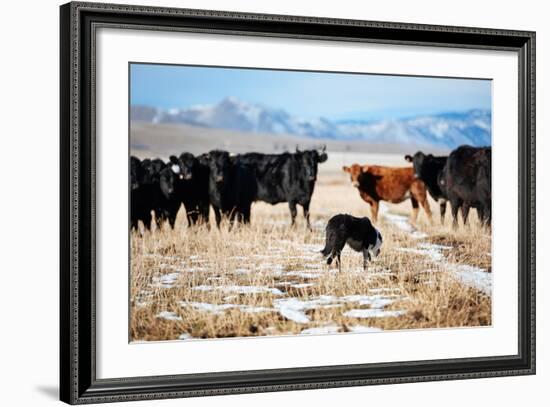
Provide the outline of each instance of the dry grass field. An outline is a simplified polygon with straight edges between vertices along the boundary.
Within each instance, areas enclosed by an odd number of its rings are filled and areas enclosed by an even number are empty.
[[[278,335],[371,332],[387,330],[486,326],[491,324],[491,231],[479,225],[474,210],[470,215],[470,225],[453,231],[448,213],[445,227],[439,224],[438,208],[432,200],[434,219],[431,225],[421,209],[416,226],[409,223],[410,200],[398,205],[383,204],[377,226],[385,239],[380,256],[370,263],[366,273],[362,268],[362,255],[346,247],[342,254],[342,272],[327,267],[319,251],[324,245],[324,229],[328,219],[336,213],[348,213],[358,216],[370,216],[370,210],[340,168],[343,160],[350,164],[350,159],[334,153],[326,164],[322,163],[311,206],[312,232],[308,231],[300,211],[297,225],[291,228],[288,205],[253,204],[251,226],[239,226],[230,230],[226,223],[219,229],[204,225],[192,228],[187,227],[183,209],[179,212],[175,231],[167,227],[142,234],[136,231],[131,234],[131,261],[130,336],[133,341],[145,341]],[[400,157],[379,158],[391,165],[407,165]]]

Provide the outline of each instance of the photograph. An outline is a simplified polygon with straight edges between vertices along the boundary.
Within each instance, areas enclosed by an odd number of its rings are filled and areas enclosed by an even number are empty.
[[[367,333],[377,335],[396,330],[480,328],[492,326],[492,243],[491,210],[492,80],[487,78],[461,78],[186,65],[129,62],[129,148],[128,159],[129,201],[129,339],[131,343],[222,338]]]

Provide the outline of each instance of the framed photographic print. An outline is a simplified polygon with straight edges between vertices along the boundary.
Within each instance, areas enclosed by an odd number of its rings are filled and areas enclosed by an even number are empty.
[[[535,33],[519,31],[86,3],[61,5],[61,311],[61,400],[73,404],[531,374],[535,373]]]

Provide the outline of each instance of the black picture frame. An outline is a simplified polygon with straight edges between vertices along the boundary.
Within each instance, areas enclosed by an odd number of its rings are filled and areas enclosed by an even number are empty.
[[[290,16],[73,2],[60,6],[60,181],[61,185],[60,206],[60,399],[67,403],[76,404],[292,390],[410,382],[535,374],[535,32],[521,31]],[[518,173],[519,187],[518,286],[519,320],[518,354],[508,356],[347,365],[180,375],[102,379],[96,379],[95,306],[95,101],[94,38],[96,27],[113,26],[136,30],[163,30],[340,41],[352,41],[424,46],[435,46],[491,50],[517,51],[519,63],[519,160]]]

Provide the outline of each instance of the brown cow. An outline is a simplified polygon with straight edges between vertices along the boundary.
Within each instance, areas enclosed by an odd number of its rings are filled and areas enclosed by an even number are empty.
[[[431,222],[431,211],[427,200],[427,196],[425,184],[415,176],[414,167],[390,167],[374,165],[364,165],[354,164],[350,167],[345,166],[341,169],[350,174],[353,186],[358,188],[361,198],[365,201],[370,204],[373,221],[376,222],[379,208],[379,201],[385,201],[393,203],[399,203],[410,198],[413,208],[411,219],[413,223],[416,222],[420,202]]]

